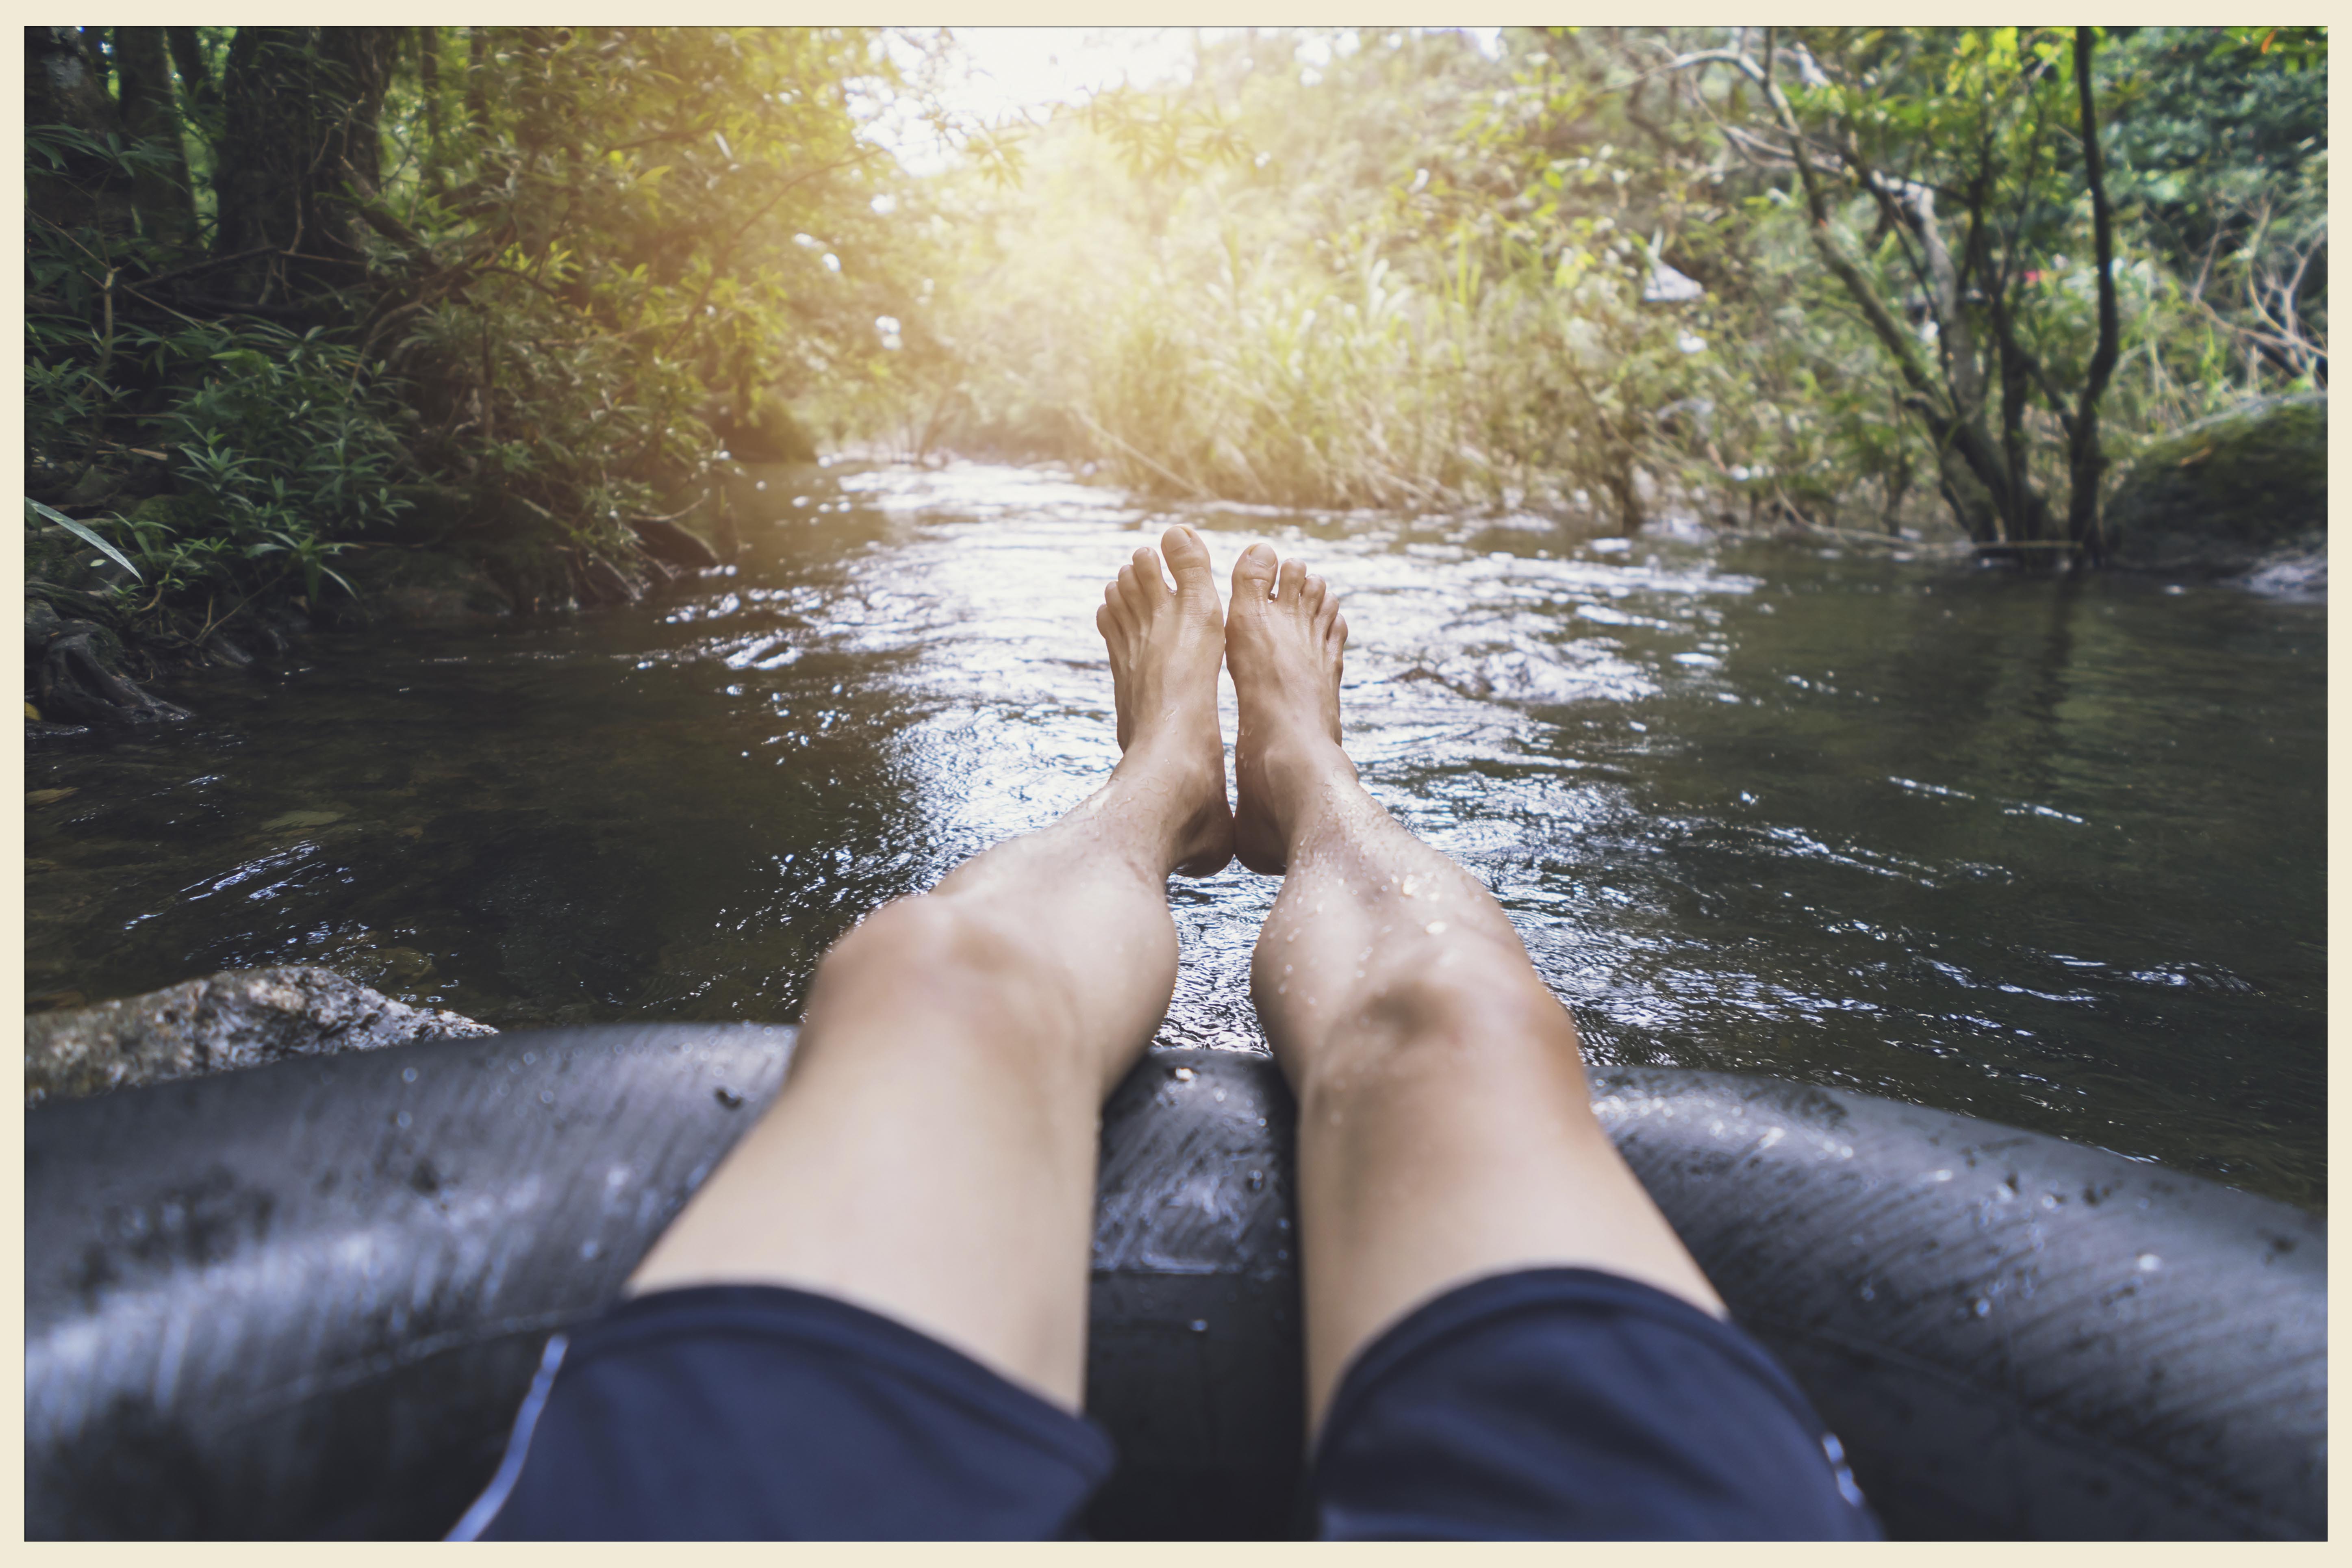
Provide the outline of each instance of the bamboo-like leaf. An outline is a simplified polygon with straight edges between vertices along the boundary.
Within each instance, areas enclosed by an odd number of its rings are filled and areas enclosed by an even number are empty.
[[[131,573],[134,579],[143,581],[143,577],[132,563],[121,552],[89,527],[27,497],[26,505],[43,518],[87,542]]]

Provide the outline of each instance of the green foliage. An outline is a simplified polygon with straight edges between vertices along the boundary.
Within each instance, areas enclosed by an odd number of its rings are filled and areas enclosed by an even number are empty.
[[[1930,527],[1932,498],[1969,483],[1847,288],[1822,267],[1782,124],[1759,82],[1732,62],[1764,52],[1760,28],[1510,29],[1500,63],[1446,35],[1260,32],[1205,47],[1191,84],[1160,95],[1119,94],[1033,137],[1018,189],[970,178],[941,192],[957,252],[927,323],[955,348],[928,399],[953,409],[949,441],[1089,458],[1139,487],[1299,505],[1517,503],[1593,510],[1632,525],[1663,489],[1741,514]],[[2065,424],[2098,341],[2098,294],[2069,33],[2055,30],[1868,28],[1781,33],[1775,75],[1811,146],[1835,235],[1942,396],[2041,493],[2064,495],[2072,480]],[[2324,378],[2324,33],[2140,29],[2112,37],[2097,57],[2117,226],[2121,363],[2104,405],[2106,447],[2124,458],[2149,433],[2243,397]],[[1660,264],[1705,285],[1695,299],[1649,288]],[[1925,236],[1932,227],[1954,268],[1939,291]],[[2201,279],[2183,235],[2215,253]]]
[[[389,488],[413,475],[394,431],[402,410],[393,389],[362,380],[358,353],[318,327],[299,333],[261,320],[169,321],[159,326],[110,318],[103,334],[78,328],[68,314],[27,316],[27,441],[33,470],[62,492],[62,478],[104,478],[101,462],[161,457],[170,474],[170,491],[95,513],[130,544],[126,567],[140,586],[116,585],[117,615],[168,640],[184,613],[212,625],[221,610],[281,590],[316,605],[328,584],[347,594],[350,585],[329,563],[357,536],[387,523],[407,507]]]
[[[394,389],[378,386],[358,394],[359,357],[351,347],[328,341],[317,327],[299,335],[261,321],[232,327],[213,323],[152,339],[158,350],[194,362],[203,377],[150,422],[156,440],[176,457],[183,487],[171,510],[201,524],[197,539],[184,540],[190,529],[133,516],[131,522],[169,583],[186,587],[298,572],[304,595],[314,603],[327,581],[349,594],[351,584],[326,563],[350,547],[350,538],[392,521],[410,504],[392,494],[406,466],[386,405]]]
[[[1477,91],[1505,79],[1460,37],[1341,34],[1312,86],[1301,80],[1295,34],[1211,44],[1191,89],[1172,95],[1115,93],[1055,121],[1027,146],[1024,185],[1009,191],[974,180],[942,194],[962,247],[931,321],[959,353],[953,443],[1089,454],[1126,482],[1149,489],[1300,504],[1435,504],[1520,483],[1530,458],[1514,428],[1539,416],[1527,374],[1540,368],[1505,349],[1546,316],[1544,298],[1465,286],[1471,274],[1391,244],[1392,198]]]
[[[52,508],[28,499],[26,504],[34,518],[52,524],[86,542],[135,577],[139,575],[136,568],[123,553],[89,525],[68,517]]]
[[[798,449],[801,427],[922,458],[945,448],[1074,458],[1145,490],[1311,506],[1528,506],[1632,526],[1675,498],[1729,517],[1929,528],[1936,500],[1972,531],[1989,512],[1958,449],[1970,433],[2021,496],[2063,495],[2082,469],[2068,430],[2099,343],[2099,291],[2069,32],[2011,27],[1507,29],[1500,59],[1443,30],[1253,30],[1203,42],[1184,87],[1110,92],[1033,127],[959,127],[875,28],[403,28],[381,108],[326,100],[349,88],[300,28],[239,53],[240,28],[170,29],[182,146],[131,139],[103,121],[27,127],[26,492],[76,528],[37,534],[150,637],[190,637],[272,599],[341,607],[353,551],[431,543],[559,582],[642,572],[630,520],[684,512],[712,521],[732,461]],[[2155,433],[2251,396],[2326,384],[2326,32],[2315,28],[2110,29],[2096,52],[2122,350],[2101,416],[2106,451],[2125,461]],[[381,159],[315,170],[333,235],[225,255],[255,120],[241,99],[277,84],[320,125],[371,115]],[[917,178],[876,142],[874,106],[908,101],[969,148],[949,174]],[[185,167],[199,234],[142,217],[140,200]],[[113,544],[138,576],[89,567],[79,529]]]
[[[2172,329],[2152,341],[2149,369],[2168,413],[2181,420],[2212,413],[2251,394],[2315,387],[2325,382],[2325,248],[2327,225],[2326,30],[2271,27],[2118,29],[2113,72],[2117,111],[2110,141],[2118,200],[2136,206],[2147,248],[2168,282]]]
[[[316,607],[349,587],[335,561],[352,548],[430,542],[482,554],[549,550],[560,576],[601,559],[626,573],[643,568],[627,520],[711,501],[730,429],[776,424],[775,408],[888,378],[906,356],[876,319],[908,313],[916,282],[886,211],[909,184],[861,129],[852,95],[892,90],[896,74],[874,29],[407,29],[381,112],[382,177],[330,180],[326,210],[355,214],[356,262],[328,268],[294,247],[260,257],[171,251],[107,221],[30,225],[26,376],[32,489],[85,517],[121,516],[150,582],[120,607],[158,635],[283,595]],[[181,77],[179,103],[208,227],[228,195],[237,120],[219,76],[231,29],[199,29],[194,58],[210,60],[209,97]],[[30,134],[28,163],[130,174],[162,157],[79,126]],[[299,40],[263,58],[301,64]],[[436,499],[410,516],[410,492]]]

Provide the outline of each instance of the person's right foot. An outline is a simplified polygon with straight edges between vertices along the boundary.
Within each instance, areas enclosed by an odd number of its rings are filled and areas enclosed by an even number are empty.
[[[1176,587],[1170,589],[1161,576],[1161,554],[1143,547],[1108,586],[1096,622],[1106,640],[1114,679],[1118,740],[1123,754],[1113,782],[1138,793],[1173,834],[1173,868],[1187,877],[1207,877],[1223,868],[1231,858],[1233,838],[1216,706],[1216,677],[1223,653],[1223,635],[1208,551],[1196,531],[1182,525],[1165,531],[1160,545]]]
[[[1278,875],[1285,870],[1302,810],[1334,776],[1352,783],[1357,774],[1340,749],[1339,688],[1347,628],[1333,592],[1296,560],[1279,563],[1271,547],[1254,543],[1235,562],[1226,627],[1226,665],[1233,677],[1240,706],[1235,753],[1237,807],[1234,818],[1237,857],[1254,872]]]

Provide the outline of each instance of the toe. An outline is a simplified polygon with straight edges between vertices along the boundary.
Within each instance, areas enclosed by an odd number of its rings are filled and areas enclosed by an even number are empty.
[[[1129,582],[1134,607],[1140,621],[1148,621],[1171,596],[1157,552],[1146,547],[1136,551],[1132,566],[1122,573],[1122,580]]]
[[[1168,589],[1159,553],[1149,546],[1136,550],[1133,559],[1138,583],[1148,590],[1157,588],[1164,592]]]
[[[1276,589],[1276,598],[1295,605],[1301,602],[1306,572],[1303,563],[1295,557],[1281,563]]]
[[[1180,595],[1206,595],[1213,600],[1214,587],[1210,555],[1201,536],[1187,524],[1170,528],[1163,535],[1160,547]]]
[[[1133,613],[1128,605],[1120,584],[1115,582],[1106,587],[1104,606],[1097,614],[1097,626],[1103,626],[1105,616],[1108,618],[1109,625],[1124,636],[1131,634],[1134,627]]]
[[[1304,585],[1306,609],[1318,627],[1328,631],[1338,613],[1338,596],[1324,580],[1318,576],[1308,575]]]
[[[1270,596],[1276,574],[1277,559],[1276,552],[1265,543],[1253,543],[1236,559],[1232,578],[1233,602],[1236,605],[1263,605]]]

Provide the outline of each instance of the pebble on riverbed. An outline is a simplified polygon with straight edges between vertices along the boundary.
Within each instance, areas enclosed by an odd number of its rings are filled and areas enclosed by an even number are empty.
[[[304,966],[225,973],[132,997],[33,1016],[26,1019],[26,1102],[28,1109],[50,1098],[77,1098],[120,1089],[253,1067],[291,1057],[370,1049],[426,1038],[496,1034],[494,1028],[452,1012],[408,1006],[325,969]]]

